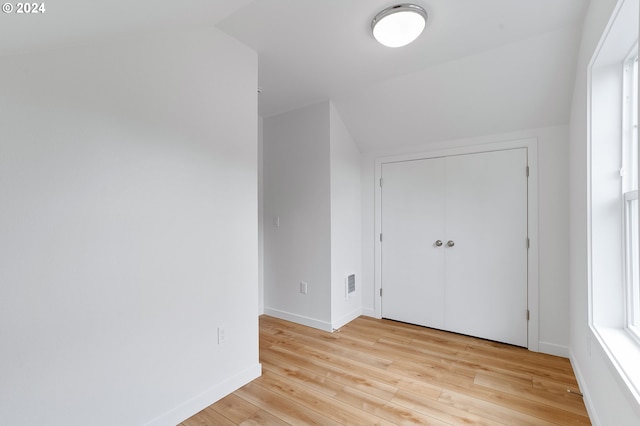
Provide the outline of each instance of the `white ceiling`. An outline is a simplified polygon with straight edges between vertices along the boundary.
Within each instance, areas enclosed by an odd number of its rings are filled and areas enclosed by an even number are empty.
[[[233,12],[248,4],[252,0],[87,0],[46,0],[36,2],[45,4],[45,13],[18,15],[15,11],[11,14],[0,13],[0,55],[86,44],[116,37],[125,37],[129,35],[197,26],[213,25]],[[19,2],[10,1],[13,5]]]
[[[264,117],[299,106],[361,88],[373,83],[420,70],[432,66],[571,25],[581,20],[587,0],[418,0],[414,2],[427,10],[429,18],[425,32],[416,42],[404,48],[392,49],[379,45],[371,35],[370,22],[377,12],[395,2],[386,0],[255,0],[223,20],[217,26],[260,53],[260,85],[263,90],[259,110]]]
[[[327,99],[332,100],[360,148],[365,151],[381,149],[400,142],[405,144],[481,135],[566,123],[568,119],[580,28],[588,0],[415,0],[430,13],[426,31],[416,42],[404,48],[392,49],[379,45],[371,36],[370,21],[378,11],[397,2],[386,0],[129,0],[91,1],[83,0],[58,0],[45,3],[47,10],[43,15],[0,15],[0,55],[31,50],[90,43],[105,39],[155,31],[213,24],[259,53],[259,113],[266,117]]]
[[[371,37],[370,22],[377,12],[397,2],[385,0],[255,0],[218,23],[218,27],[257,51],[259,55],[260,115],[266,117],[326,99],[332,100],[350,132],[362,151],[385,150],[392,146],[413,144],[501,133],[568,123],[580,31],[588,0],[416,0],[430,15],[424,34],[417,41],[403,48],[392,49],[381,46]]]

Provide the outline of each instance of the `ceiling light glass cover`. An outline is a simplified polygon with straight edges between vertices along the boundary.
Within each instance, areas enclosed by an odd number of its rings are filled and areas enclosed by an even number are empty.
[[[374,17],[371,24],[373,34],[376,40],[387,47],[399,47],[404,46],[412,42],[421,34],[425,27],[427,18],[427,13],[422,7],[412,4],[405,3],[389,7],[383,10]]]

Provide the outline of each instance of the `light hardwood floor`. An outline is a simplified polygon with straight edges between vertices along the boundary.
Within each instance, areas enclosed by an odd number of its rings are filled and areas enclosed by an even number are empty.
[[[590,424],[570,363],[567,359],[531,352],[525,349],[471,337],[391,321],[360,317],[333,334],[265,316],[260,317],[260,359],[263,369],[262,376],[185,421],[180,426],[227,425],[366,425],[415,424],[438,425],[585,425]]]

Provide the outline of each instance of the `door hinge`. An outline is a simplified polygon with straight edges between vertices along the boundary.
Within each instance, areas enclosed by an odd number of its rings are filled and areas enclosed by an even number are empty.
[[[526,248],[529,249],[530,247],[530,240],[528,237],[526,240]]]
[[[383,179],[381,178],[380,177],[379,182],[380,187],[384,186],[383,185]]]
[[[528,322],[530,319],[530,312],[528,309],[526,312],[526,318]]]
[[[382,242],[382,233],[380,233],[379,238],[380,242]]]
[[[382,289],[381,287],[379,291],[380,297],[382,297]]]
[[[526,166],[526,177],[528,178],[530,175],[530,170],[529,166]]]

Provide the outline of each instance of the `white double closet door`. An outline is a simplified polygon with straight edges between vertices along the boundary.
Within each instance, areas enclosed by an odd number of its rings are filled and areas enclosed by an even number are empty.
[[[514,149],[382,164],[381,212],[382,298],[382,317],[527,347],[527,148]]]

